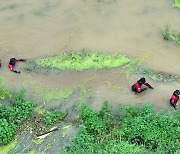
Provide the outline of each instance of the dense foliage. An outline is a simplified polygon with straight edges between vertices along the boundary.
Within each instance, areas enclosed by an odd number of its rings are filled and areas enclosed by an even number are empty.
[[[124,107],[120,107],[118,112],[114,116],[106,101],[100,111],[94,111],[87,106],[88,105],[83,104],[81,108],[81,112],[79,116],[82,120],[82,125],[76,137],[72,140],[71,144],[66,147],[62,153],[99,153],[103,154],[108,153],[119,153],[124,154],[133,153],[137,154],[150,153],[178,153],[179,146],[180,132],[180,119],[179,115],[167,112],[163,111],[159,112],[154,112],[151,106],[147,105],[140,107],[130,106]]]
[[[0,109],[0,145],[4,145],[8,143],[12,140],[13,136],[18,128],[19,128],[26,119],[31,115],[33,107],[33,103],[32,102],[28,102],[24,100],[24,95],[23,97],[22,93],[20,93],[16,95],[15,99],[11,101],[9,106],[2,106]]]

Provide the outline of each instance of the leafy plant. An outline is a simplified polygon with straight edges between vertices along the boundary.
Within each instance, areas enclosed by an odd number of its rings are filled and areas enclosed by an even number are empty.
[[[14,100],[10,102],[10,106],[2,106],[0,109],[0,145],[4,145],[9,143],[12,139],[15,133],[15,132],[30,115],[31,115],[33,107],[33,103],[32,102],[28,102],[24,100],[23,95],[20,93],[16,95]]]
[[[76,153],[74,154],[83,153],[96,153],[100,154],[117,153],[126,154],[133,153],[137,154],[158,153],[178,153],[179,145],[180,132],[179,127],[180,125],[179,116],[176,112],[174,113],[170,113],[166,111],[154,112],[152,106],[147,104],[142,106],[120,106],[119,111],[116,115],[113,115],[111,110],[109,107],[107,102],[105,102],[100,111],[94,111],[85,104],[81,106],[80,118],[82,119],[82,124],[77,135],[73,138],[71,142],[61,153]]]
[[[174,0],[173,4],[172,5],[172,6],[180,8],[180,0]]]
[[[65,114],[60,112],[54,111],[50,112],[48,111],[44,116],[44,118],[45,124],[50,125],[59,120],[62,120],[64,118]]]

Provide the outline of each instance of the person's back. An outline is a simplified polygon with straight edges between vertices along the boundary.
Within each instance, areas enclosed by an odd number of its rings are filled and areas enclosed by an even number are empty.
[[[140,93],[146,90],[148,88],[141,88],[142,84],[143,84],[148,87],[152,89],[154,88],[149,84],[147,83],[145,78],[143,77],[135,83],[132,87],[132,91],[135,92]]]
[[[175,90],[171,96],[170,100],[170,104],[175,108],[173,109],[176,109],[177,103],[179,99],[180,91],[179,90]]]
[[[16,73],[20,73],[20,71],[18,71],[14,70],[16,62],[22,61],[20,62],[26,62],[26,59],[21,59],[11,58],[9,62],[8,67],[11,71]]]

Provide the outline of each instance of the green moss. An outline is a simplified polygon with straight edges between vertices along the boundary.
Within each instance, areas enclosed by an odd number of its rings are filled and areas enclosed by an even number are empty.
[[[180,8],[180,0],[174,0],[173,4],[171,5],[174,7],[176,7]]]
[[[73,92],[69,89],[64,89],[60,90],[55,90],[53,91],[45,90],[44,94],[44,98],[45,100],[58,99],[67,99],[72,93]]]
[[[72,95],[73,91],[72,89],[50,89],[40,88],[36,88],[35,91],[37,94],[41,96],[44,101],[48,101],[54,99],[59,99],[57,100],[66,99]]]
[[[98,52],[94,50],[90,52],[78,52],[64,53],[60,55],[56,56],[49,57],[36,59],[35,62],[35,64],[41,67],[56,68],[62,70],[68,70],[66,69],[72,70],[81,71],[89,69],[95,69],[97,70],[105,68],[112,68],[122,66],[131,62],[133,60],[123,55],[121,55],[117,53],[113,55]]]
[[[16,143],[16,141],[14,141],[5,146],[0,147],[0,153],[3,154],[8,154],[9,151],[15,147]]]

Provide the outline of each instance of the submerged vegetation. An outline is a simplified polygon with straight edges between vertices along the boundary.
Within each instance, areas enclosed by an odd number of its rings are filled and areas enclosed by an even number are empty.
[[[168,73],[162,72],[156,72],[147,68],[144,68],[140,66],[141,67],[136,67],[135,69],[135,73],[139,74],[143,74],[148,76],[150,78],[155,81],[162,82],[166,82],[175,81],[180,82],[180,77],[176,75],[166,74]]]
[[[118,111],[114,114],[109,106],[107,102],[105,102],[100,111],[94,111],[85,104],[81,106],[79,118],[82,120],[82,124],[78,133],[71,142],[61,153],[104,153],[102,154],[111,153],[119,153],[123,154],[132,153],[140,154],[151,153],[178,153],[180,148],[179,144],[180,132],[179,128],[180,124],[179,117],[178,113],[170,113],[166,111],[155,112],[151,105],[146,105],[138,107],[132,106],[128,106],[126,107],[120,106]]]
[[[169,29],[169,25],[167,24],[163,26],[165,27],[161,29],[160,30],[163,37],[163,39],[168,40],[169,40],[170,33]]]
[[[174,0],[173,4],[172,5],[172,6],[180,8],[180,0]]]
[[[180,33],[172,33],[170,36],[172,39],[173,40],[179,44],[180,46]]]
[[[127,65],[128,64],[131,62],[134,62],[134,60],[127,57],[127,56],[116,53],[117,54],[111,55],[107,54],[98,52],[93,50],[94,51],[88,52],[78,52],[64,53],[60,55],[51,57],[43,58],[36,59],[35,62],[36,65],[41,67],[56,68],[62,70],[72,70],[81,71],[89,69],[95,69],[97,70],[105,68],[110,68]]]
[[[177,43],[180,44],[180,33],[174,31],[170,31],[169,27],[170,28],[171,27],[167,24],[163,26],[165,27],[161,29],[160,27],[160,31],[164,40],[170,40],[170,38]]]
[[[37,88],[36,87],[35,92],[41,96],[43,100],[44,101],[48,101],[54,99],[54,100],[57,99],[55,100],[61,99],[65,99],[69,98],[72,94],[73,93],[73,89],[57,89],[51,90],[53,89],[49,90],[51,89]]]

